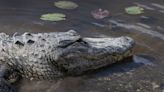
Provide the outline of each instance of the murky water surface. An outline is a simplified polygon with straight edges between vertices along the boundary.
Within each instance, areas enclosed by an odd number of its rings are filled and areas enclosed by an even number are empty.
[[[43,32],[66,31],[70,29],[74,29],[84,36],[98,37],[115,36],[113,37],[122,36],[129,36],[136,40],[136,46],[134,50],[134,55],[132,58],[125,60],[120,63],[114,64],[107,67],[81,76],[65,78],[57,81],[30,81],[25,79],[21,81],[16,85],[19,92],[164,92],[164,42],[164,4],[164,0],[73,0],[81,6],[77,9],[73,10],[66,10],[58,9],[52,5],[55,0],[0,0],[0,32],[4,32],[12,35],[14,32],[22,33],[27,31],[37,33],[37,32]],[[49,22],[43,21],[39,19],[40,15],[48,12],[59,12],[64,13],[68,16],[66,21],[58,22]],[[111,12],[111,17],[106,18],[103,20],[96,20],[91,17],[90,11],[100,8],[107,9]],[[133,5],[137,5],[141,6],[145,8],[145,13],[140,15],[133,16],[124,13],[124,8]]]

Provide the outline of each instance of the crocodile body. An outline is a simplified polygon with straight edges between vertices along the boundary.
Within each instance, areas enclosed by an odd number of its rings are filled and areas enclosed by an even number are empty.
[[[107,38],[92,38],[82,37],[74,31],[72,29],[71,31],[65,32],[40,33],[36,34],[29,33],[25,33],[21,35],[16,35],[12,36],[12,37],[4,33],[0,33],[0,63],[1,67],[6,67],[0,69],[0,91],[1,92],[12,92],[13,90],[9,85],[4,78],[5,75],[6,77],[6,72],[10,71],[15,72],[22,77],[24,77],[30,79],[38,79],[43,80],[41,79],[51,80],[57,78],[63,77],[69,75],[76,75],[84,73],[86,71],[100,68],[119,61],[131,55],[131,51],[134,45],[134,41],[130,38],[129,37]],[[10,91],[7,91],[5,89],[7,89]],[[6,86],[9,87],[9,88],[6,88]],[[9,76],[8,74],[7,77]]]

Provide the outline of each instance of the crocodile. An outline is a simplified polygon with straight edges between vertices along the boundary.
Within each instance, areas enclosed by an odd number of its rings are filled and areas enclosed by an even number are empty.
[[[14,34],[16,35],[11,36],[4,33],[0,33],[0,52],[1,50],[0,57],[0,92],[16,92],[9,80],[13,76],[21,76],[22,78],[26,78],[30,80],[51,80],[64,77],[65,76],[79,75],[85,72],[90,70],[94,70],[120,61],[128,57],[132,56],[132,49],[135,43],[133,39],[129,37],[125,36],[117,37],[92,38],[87,37],[83,37],[73,30],[70,30],[66,32],[61,32],[39,33],[30,33],[26,32],[20,35]]]

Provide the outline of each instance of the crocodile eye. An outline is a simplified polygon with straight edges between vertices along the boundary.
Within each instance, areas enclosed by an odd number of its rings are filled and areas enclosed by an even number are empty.
[[[79,39],[75,42],[79,42],[83,44],[89,44],[81,38]]]
[[[68,46],[72,44],[73,43],[75,43],[70,40],[64,40],[59,42],[59,46],[57,47],[63,47],[63,48]]]

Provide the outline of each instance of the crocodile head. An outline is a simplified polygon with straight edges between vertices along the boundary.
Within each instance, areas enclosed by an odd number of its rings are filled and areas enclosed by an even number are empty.
[[[4,76],[10,78],[10,73],[9,75],[5,72],[9,70],[9,74],[11,71],[11,77],[13,73],[14,75],[13,70],[17,75],[21,75],[23,77],[38,79],[51,79],[65,75],[75,75],[80,74],[88,70],[91,70],[106,66],[113,63],[117,62],[131,55],[131,50],[134,45],[134,41],[131,38],[127,37],[109,38],[111,37],[103,38],[92,38],[82,37],[79,35],[74,31],[67,31],[69,32],[49,33],[40,33],[36,34],[24,33],[23,35],[11,37],[3,33],[0,33],[0,48],[2,51],[0,54],[0,62],[2,61],[5,63],[0,64],[0,92],[14,92],[12,85],[11,85],[5,80]],[[2,64],[6,65],[3,69]],[[6,69],[7,66],[7,70]]]
[[[108,38],[93,38],[81,37],[74,31],[68,31],[67,34],[67,36],[58,43],[63,43],[58,47],[62,48],[62,52],[58,58],[57,61],[60,67],[63,67],[66,72],[70,74],[79,74],[87,70],[91,70],[95,69],[120,61],[125,58],[130,56],[131,55],[131,51],[134,45],[134,41],[132,38],[128,37]],[[69,33],[69,37],[68,35]]]

